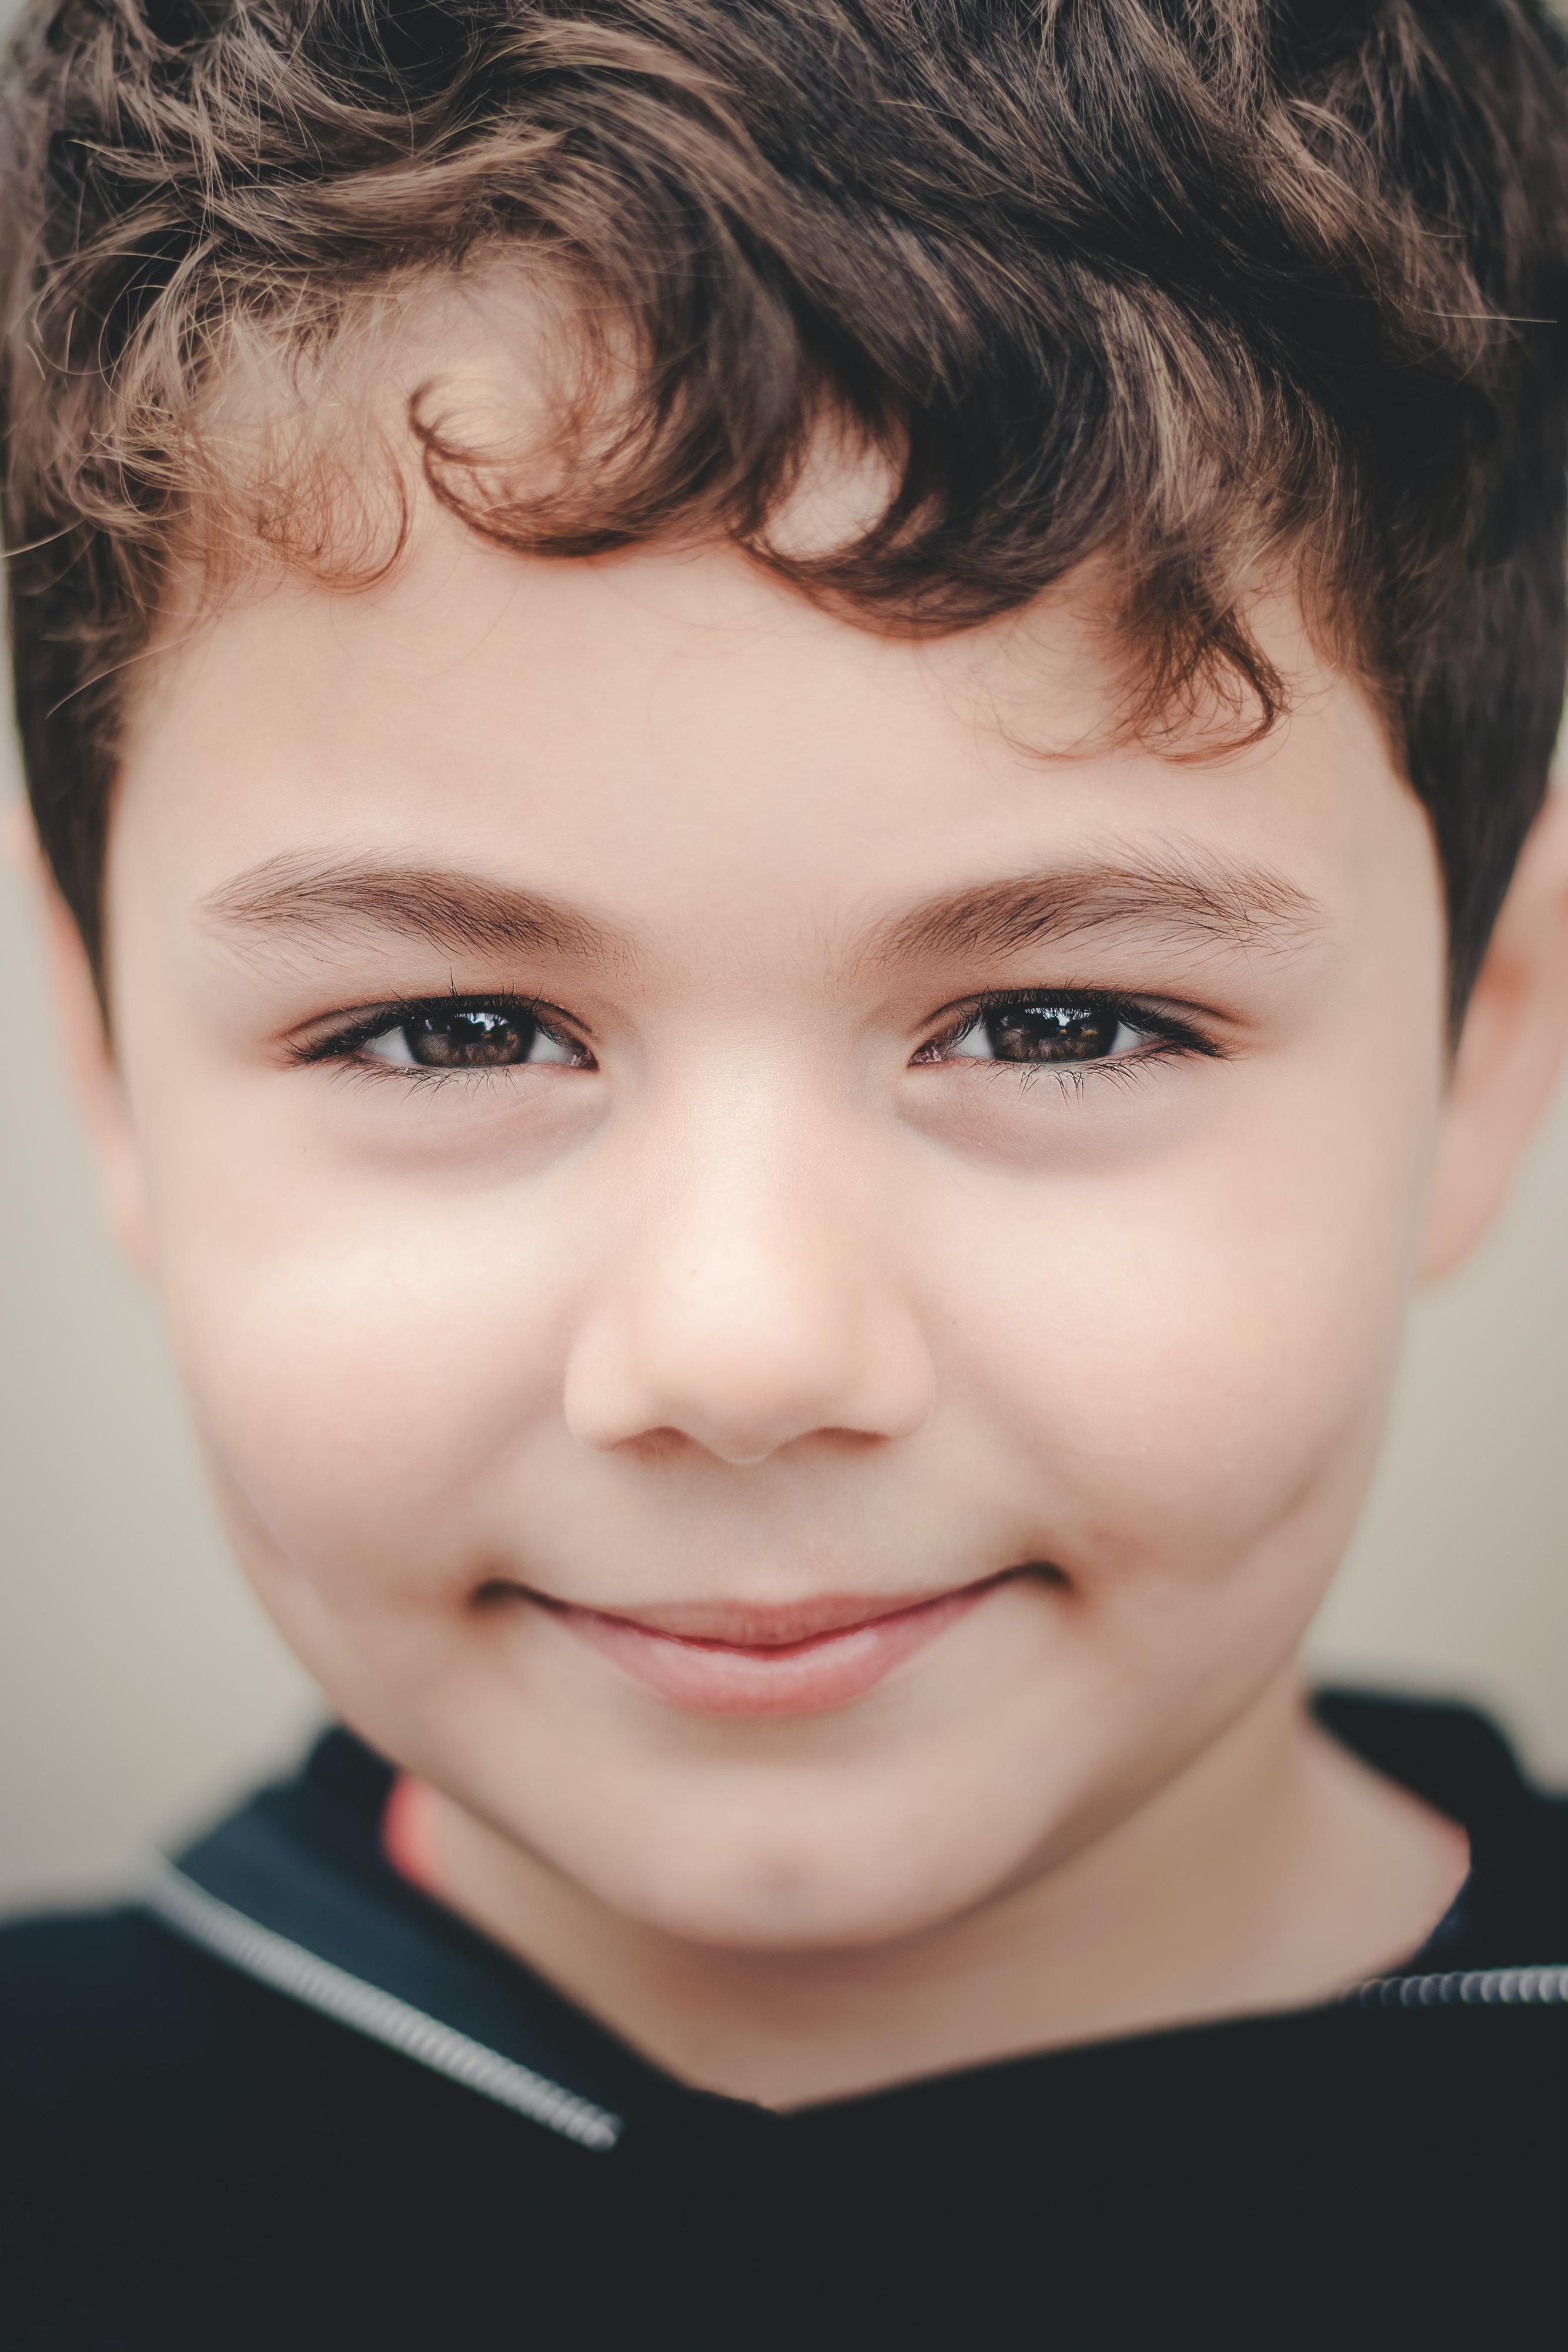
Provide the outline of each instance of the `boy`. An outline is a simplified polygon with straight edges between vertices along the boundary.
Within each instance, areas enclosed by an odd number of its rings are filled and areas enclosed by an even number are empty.
[[[1562,44],[1530,0],[67,0],[33,15],[13,60],[5,173],[6,517],[18,709],[73,1043],[124,1243],[158,1282],[222,1506],[247,1574],[346,1727],[114,1914],[16,1927],[3,1939],[9,2340],[108,2347],[1298,2343],[1552,2340],[1568,1928],[1563,1814],[1464,1712],[1301,1695],[1292,1660],[1368,1480],[1408,1294],[1484,1228],[1552,1083],[1568,1030],[1568,828],[1544,788],[1563,688],[1568,147]]]

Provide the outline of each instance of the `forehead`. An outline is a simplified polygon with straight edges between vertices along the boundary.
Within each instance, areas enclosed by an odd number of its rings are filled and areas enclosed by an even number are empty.
[[[487,547],[454,521],[427,517],[410,561],[378,588],[348,596],[286,578],[236,599],[168,643],[150,670],[129,730],[110,879],[132,870],[192,905],[273,861],[299,872],[357,862],[472,873],[563,897],[627,939],[692,941],[846,939],[915,898],[1055,863],[1218,860],[1351,909],[1394,867],[1437,896],[1428,828],[1363,698],[1322,667],[1282,612],[1274,640],[1298,686],[1291,718],[1263,744],[1238,753],[1217,733],[1181,742],[1178,758],[1115,740],[1127,673],[1104,641],[1087,587],[1005,625],[924,644],[879,635],[818,610],[726,548],[645,551],[589,561],[533,562]]]

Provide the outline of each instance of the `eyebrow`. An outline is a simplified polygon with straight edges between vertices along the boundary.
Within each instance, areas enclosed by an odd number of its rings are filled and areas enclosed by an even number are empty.
[[[392,863],[300,859],[287,854],[267,861],[218,887],[202,901],[201,912],[212,922],[230,929],[290,938],[371,930],[410,938],[445,952],[498,956],[543,954],[601,961],[627,958],[634,950],[631,933],[595,920],[550,896],[469,873]]]
[[[873,926],[856,960],[878,965],[1012,954],[1031,945],[1058,943],[1099,930],[1133,926],[1174,946],[1281,949],[1315,929],[1323,911],[1306,893],[1270,868],[1232,864],[1193,852],[1168,851],[1121,862],[1092,861],[963,887],[929,898]],[[637,952],[633,933],[600,921],[549,896],[470,873],[394,863],[301,859],[285,853],[220,886],[201,903],[205,918],[225,928],[294,938],[371,929],[413,939],[442,951],[497,955],[552,955],[589,961],[626,961]]]
[[[1285,950],[1320,927],[1324,911],[1305,891],[1268,867],[1239,865],[1195,852],[1170,850],[1121,862],[1091,861],[958,889],[925,902],[876,928],[869,950],[878,961],[899,962],[964,956],[1008,955],[1032,945],[1061,942],[1101,930],[1132,926],[1173,946]]]

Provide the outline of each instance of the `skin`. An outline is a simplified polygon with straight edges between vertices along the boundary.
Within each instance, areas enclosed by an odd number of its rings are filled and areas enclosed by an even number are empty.
[[[109,875],[112,1055],[67,925],[57,924],[67,1012],[121,1233],[157,1282],[226,1522],[256,1591],[337,1710],[415,1779],[411,1835],[446,1898],[679,2074],[781,2106],[1051,2042],[1311,1999],[1414,1950],[1463,1877],[1463,1836],[1311,1730],[1291,1661],[1353,1528],[1376,1451],[1411,1286],[1462,1255],[1490,1217],[1551,1084],[1568,1024],[1568,848],[1555,812],[1536,830],[1453,1067],[1445,1054],[1442,898],[1428,825],[1358,694],[1277,624],[1301,688],[1289,723],[1242,756],[1097,748],[1114,683],[1095,657],[1087,589],[1019,625],[920,648],[819,614],[722,548],[549,565],[498,553],[427,512],[399,572],[359,596],[276,580],[175,638],[149,673],[128,740]],[[1003,1579],[862,1696],[800,1713],[712,1713],[661,1698],[550,1602],[678,1623],[944,1592]],[[300,1055],[371,1008],[449,992],[542,1002],[591,1059],[440,1076]],[[929,1049],[984,990],[1132,997],[1211,1050],[1132,1050],[1067,1072]],[[558,901],[580,929],[466,940],[433,874]],[[1040,877],[1045,902],[991,940],[978,919],[902,946],[911,908]],[[368,911],[394,868],[398,907]]]

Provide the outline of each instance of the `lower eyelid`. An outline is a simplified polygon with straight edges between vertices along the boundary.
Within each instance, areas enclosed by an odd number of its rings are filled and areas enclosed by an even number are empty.
[[[1141,1030],[1129,1022],[1137,1041],[1132,1047],[1089,1061],[1032,1061],[946,1054],[924,1066],[975,1073],[987,1086],[1004,1085],[1009,1101],[1019,1101],[1044,1081],[1054,1082],[1055,1090],[1081,1098],[1095,1083],[1130,1085],[1151,1074],[1156,1065],[1194,1063],[1213,1056],[1226,1058],[1221,1049],[1204,1041],[1172,1035],[1162,1031]]]

